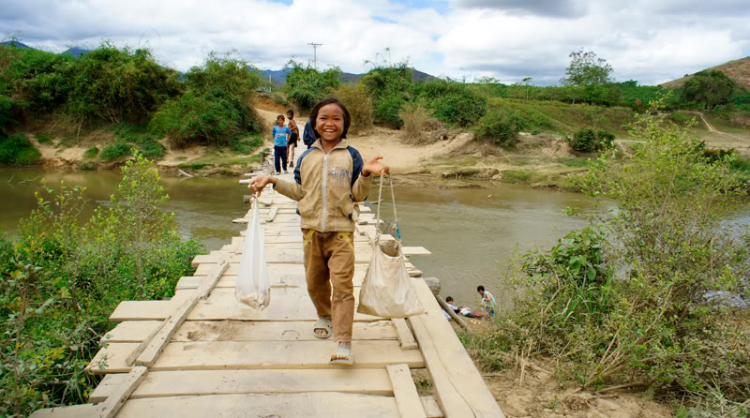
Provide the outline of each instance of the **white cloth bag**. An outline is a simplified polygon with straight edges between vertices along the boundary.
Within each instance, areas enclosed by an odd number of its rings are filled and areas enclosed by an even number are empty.
[[[424,309],[413,286],[405,264],[405,258],[402,251],[401,234],[397,219],[395,203],[395,196],[391,179],[391,191],[393,203],[396,232],[396,239],[392,241],[380,242],[380,203],[378,207],[376,221],[376,236],[373,246],[373,254],[361,288],[357,312],[385,318],[404,318],[423,313]],[[380,177],[379,202],[382,202],[382,196],[383,176]]]
[[[270,280],[265,255],[264,230],[259,218],[259,203],[257,197],[254,201],[253,215],[245,236],[244,247],[235,289],[235,295],[238,301],[256,309],[264,309],[270,305]]]

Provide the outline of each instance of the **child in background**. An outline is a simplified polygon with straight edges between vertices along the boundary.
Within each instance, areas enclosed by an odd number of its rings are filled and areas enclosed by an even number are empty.
[[[494,296],[490,292],[485,290],[484,286],[481,285],[477,287],[478,293],[482,296],[481,303],[485,306],[485,310],[487,311],[491,318],[494,318],[496,303]]]
[[[319,317],[313,328],[314,335],[319,338],[328,338],[333,334],[338,347],[330,360],[332,364],[353,365],[354,359],[351,346],[354,310],[353,278],[355,261],[353,235],[355,225],[352,217],[356,202],[364,201],[370,191],[373,174],[389,173],[389,168],[378,161],[383,157],[374,157],[364,163],[358,151],[349,145],[345,138],[351,123],[350,114],[342,102],[333,97],[319,102],[310,113],[310,124],[317,139],[310,148],[302,154],[294,171],[294,181],[286,181],[270,176],[261,176],[253,180],[249,187],[259,193],[268,183],[273,184],[276,191],[298,202],[303,238],[304,262],[308,292]]]
[[[280,162],[283,162],[284,173],[287,173],[287,145],[288,139],[291,134],[290,128],[284,127],[284,123],[285,119],[283,115],[277,115],[277,124],[273,129],[272,133],[274,140],[274,158],[276,175],[281,173],[281,166]]]
[[[299,136],[299,129],[294,119],[294,112],[291,108],[287,112],[287,116],[289,120],[287,126],[291,133],[287,146],[287,156],[289,163],[289,167],[294,168],[294,163],[295,149],[296,149]]]

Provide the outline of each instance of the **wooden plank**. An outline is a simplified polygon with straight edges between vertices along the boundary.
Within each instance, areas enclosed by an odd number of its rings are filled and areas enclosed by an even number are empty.
[[[131,395],[130,399],[162,397],[211,395],[222,394],[328,392],[356,393],[389,396],[394,395],[391,382],[385,369],[335,369],[307,370],[303,369],[279,370],[225,370],[159,371],[151,372]],[[112,374],[105,377],[89,398],[89,402],[100,402],[108,398],[113,391],[124,381],[127,375],[123,374]]]
[[[423,247],[419,246],[403,246],[402,249],[403,254],[407,256],[425,255],[429,255],[433,254],[430,251]]]
[[[162,326],[162,321],[126,321],[119,324],[113,329],[105,334],[105,336],[100,340],[104,343],[123,343],[137,343],[141,342],[150,335],[158,328]]]
[[[79,405],[62,407],[45,409],[38,410],[31,414],[28,418],[93,418],[98,416],[97,414],[95,405],[87,404]]]
[[[305,340],[316,341],[313,331],[314,321],[282,322],[216,321],[188,321],[182,325],[172,339],[173,342],[180,342],[201,341],[205,342],[216,341],[301,341]],[[355,322],[353,326],[353,340],[397,340],[396,329],[389,320],[369,322]]]
[[[391,320],[393,324],[396,329],[398,338],[402,349],[407,350],[415,349],[419,348],[414,336],[403,318],[395,318]]]
[[[428,418],[444,418],[444,415],[439,406],[437,402],[433,396],[420,396],[420,400],[422,404],[426,414]]]
[[[98,352],[85,369],[87,373],[92,374],[117,373],[129,373],[131,368],[126,361],[130,354],[140,345],[137,343],[111,343],[102,348]]]
[[[404,364],[387,365],[388,376],[389,375],[397,405],[402,418],[427,418],[415,386],[408,366]]]
[[[400,418],[394,397],[343,393],[300,393],[298,394],[262,394],[218,395],[187,397],[134,399],[127,403],[120,412],[118,418],[174,417],[189,418],[222,417],[273,418],[308,418],[315,417],[338,418]]]
[[[412,282],[426,311],[426,313],[408,318],[411,325],[433,380],[438,400],[447,417],[484,417],[505,418],[471,359],[450,325],[426,283],[422,280],[416,280]]]
[[[211,342],[169,343],[162,354],[150,370],[195,370],[218,369],[293,369],[329,368],[338,367],[329,363],[335,345],[330,341],[299,341],[292,343],[285,341],[239,342],[227,341]],[[352,341],[355,358],[355,368],[382,368],[389,364],[405,363],[412,367],[424,367],[424,361],[419,350],[401,350],[396,341]]]
[[[216,265],[214,273],[195,291],[195,295],[182,303],[178,309],[173,313],[169,317],[137,359],[136,364],[148,366],[152,366],[154,362],[180,326],[185,320],[190,312],[195,306],[199,300],[204,298],[209,294],[228,267],[228,263],[223,260]]]
[[[129,373],[121,384],[115,387],[113,392],[109,394],[106,400],[100,404],[96,408],[100,418],[113,418],[128,399],[131,394],[145,378],[148,373],[148,368],[143,366],[136,366]]]
[[[109,320],[115,322],[135,320],[162,320],[166,318],[168,312],[171,310],[174,303],[173,301],[122,301],[117,307],[110,316]]]

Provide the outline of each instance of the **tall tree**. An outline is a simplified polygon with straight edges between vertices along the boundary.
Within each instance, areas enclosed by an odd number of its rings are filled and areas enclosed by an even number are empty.
[[[730,97],[736,88],[736,84],[731,78],[721,71],[711,70],[713,71],[702,71],[697,73],[684,84],[681,93],[683,101],[701,105],[704,109],[708,110],[712,109],[718,105],[728,103]]]
[[[611,75],[613,68],[606,60],[597,56],[595,52],[591,51],[585,52],[582,48],[581,50],[572,52],[569,56],[571,59],[570,65],[566,70],[566,77],[561,80],[563,84],[570,85],[603,85],[614,81]]]

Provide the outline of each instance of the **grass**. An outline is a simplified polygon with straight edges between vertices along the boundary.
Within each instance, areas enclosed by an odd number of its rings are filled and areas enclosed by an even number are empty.
[[[520,100],[500,98],[495,97],[489,100],[490,109],[497,109],[507,112],[514,112],[524,119],[524,130],[531,132],[544,132],[562,134],[571,133],[582,127],[593,127],[597,129],[605,129],[621,136],[627,136],[627,125],[632,121],[633,111],[625,107],[613,107],[595,106],[583,104],[568,104],[559,102],[533,101],[528,102]]]
[[[84,158],[87,159],[91,159],[96,158],[96,157],[99,153],[99,149],[95,146],[93,146],[86,150],[84,154]]]
[[[254,152],[263,145],[263,140],[261,134],[256,134],[247,139],[238,139],[232,142],[230,147],[233,152],[243,154],[250,154]]]
[[[120,159],[127,156],[130,156],[132,152],[132,145],[121,141],[118,141],[109,145],[104,148],[100,156],[103,161],[110,162]]]
[[[556,161],[560,164],[564,165],[568,167],[586,167],[588,163],[589,158],[577,157],[559,157]]]

